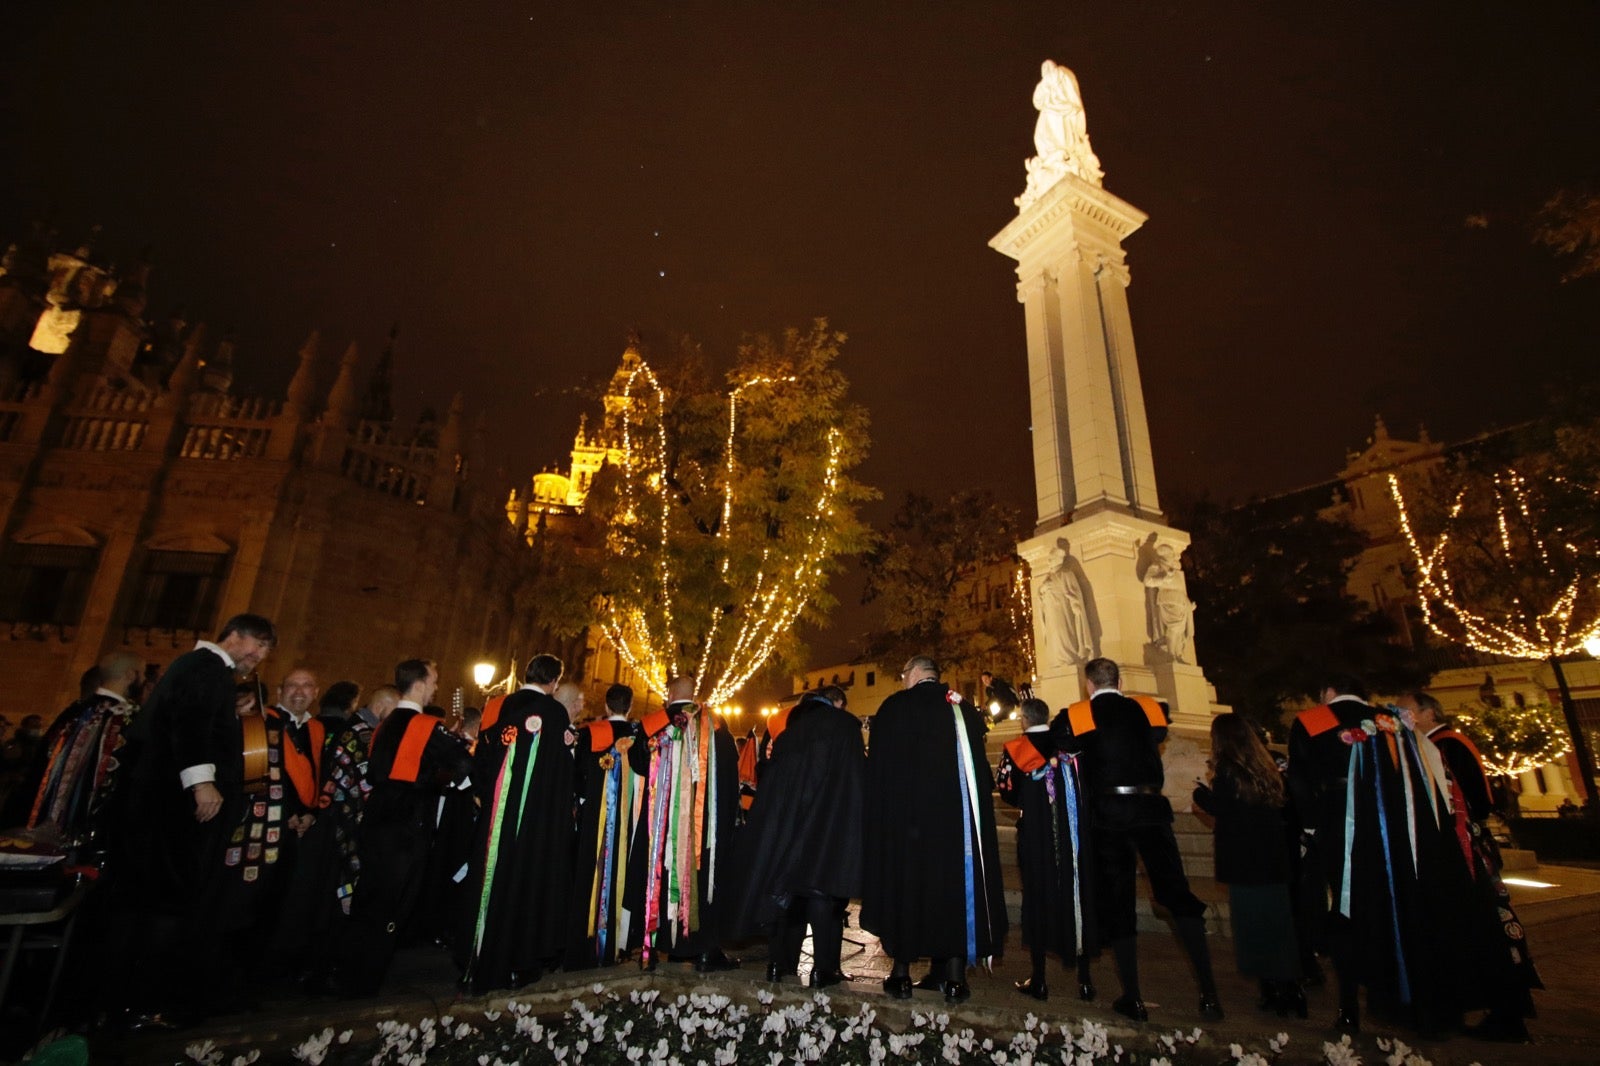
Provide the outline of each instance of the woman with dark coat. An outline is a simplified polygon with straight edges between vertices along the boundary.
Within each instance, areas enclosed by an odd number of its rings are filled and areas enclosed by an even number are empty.
[[[1239,972],[1259,979],[1262,994],[1261,1007],[1285,1016],[1292,1011],[1301,1019],[1307,1016],[1289,889],[1290,857],[1284,822],[1285,785],[1275,763],[1250,724],[1238,714],[1227,713],[1212,720],[1212,783],[1195,788],[1194,805],[1214,818],[1215,878],[1229,886],[1230,915]]]

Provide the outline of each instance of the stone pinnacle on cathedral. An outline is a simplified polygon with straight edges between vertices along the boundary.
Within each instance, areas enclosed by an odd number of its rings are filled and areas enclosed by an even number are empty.
[[[361,420],[389,424],[394,418],[392,395],[394,349],[398,334],[398,322],[391,327],[388,338],[373,370],[361,408],[360,416]]]

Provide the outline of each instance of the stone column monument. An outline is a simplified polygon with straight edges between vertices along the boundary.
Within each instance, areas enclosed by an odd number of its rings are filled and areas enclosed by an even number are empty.
[[[1121,242],[1143,224],[1147,215],[1102,188],[1102,169],[1090,146],[1078,83],[1070,70],[1046,60],[1033,100],[1040,113],[1034,135],[1037,155],[1027,161],[1027,189],[1015,200],[1019,214],[989,244],[1017,262],[1018,297],[1025,309],[1038,518],[1035,534],[1017,549],[1031,567],[1038,674],[1034,688],[1055,709],[1081,698],[1081,664],[1103,655],[1121,664],[1125,691],[1157,694],[1169,703],[1177,732],[1207,734],[1215,696],[1198,663],[1193,636],[1193,613],[1180,560],[1190,538],[1167,524],[1159,506],[1144,402],[1126,294],[1130,279]]]

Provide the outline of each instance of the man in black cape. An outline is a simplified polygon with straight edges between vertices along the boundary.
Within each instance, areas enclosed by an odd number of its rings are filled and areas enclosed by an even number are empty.
[[[641,967],[653,971],[663,950],[674,961],[692,961],[698,973],[735,969],[739,962],[722,951],[725,898],[732,885],[727,875],[738,807],[738,750],[732,735],[721,718],[694,702],[694,679],[680,676],[668,681],[666,707],[642,719],[640,741],[629,750],[630,766],[643,780],[634,784],[647,792],[638,835],[644,846],[630,850],[626,905],[639,929],[630,933],[630,946],[641,946]],[[670,867],[666,860],[669,850],[679,860]]]
[[[1500,871],[1502,858],[1485,822],[1493,810],[1492,797],[1479,753],[1470,738],[1451,728],[1439,701],[1424,691],[1396,700],[1398,708],[1412,712],[1416,733],[1433,743],[1447,772],[1452,801],[1433,828],[1438,829],[1437,870],[1421,869],[1431,955],[1451,960],[1446,970],[1452,980],[1455,1003],[1463,1011],[1487,1008],[1488,1013],[1468,1031],[1483,1039],[1520,1043],[1529,1039],[1524,1016],[1532,1016],[1531,989],[1544,988]],[[1419,866],[1430,852],[1419,847]]]
[[[985,721],[969,702],[940,682],[937,664],[925,655],[911,658],[900,675],[904,690],[887,698],[871,723],[865,798],[865,861],[860,921],[863,928],[877,935],[894,962],[883,989],[896,998],[911,998],[913,985],[908,970],[913,959],[928,957],[935,962],[922,986],[938,981],[948,1003],[970,999],[965,967],[1001,953],[1008,925],[992,801],[993,777],[984,750]]]
[[[1322,703],[1298,713],[1290,731],[1288,782],[1303,829],[1316,853],[1331,896],[1327,940],[1338,983],[1339,1009],[1334,1028],[1351,1033],[1360,1031],[1359,989],[1366,987],[1369,1008],[1416,1023],[1425,1032],[1444,1032],[1460,1018],[1449,957],[1429,947],[1430,908],[1441,900],[1429,884],[1451,868],[1436,816],[1421,785],[1420,746],[1395,715],[1368,703],[1364,681],[1334,673],[1316,687]],[[1406,777],[1413,779],[1412,802],[1406,800]],[[1413,863],[1410,841],[1415,841],[1417,857]]]
[[[431,660],[409,659],[396,666],[395,685],[402,698],[373,735],[367,774],[372,787],[364,803],[357,845],[360,869],[333,986],[345,995],[371,995],[378,991],[394,956],[397,930],[405,923],[418,897],[434,833],[436,812],[442,789],[470,787],[471,761],[460,742],[446,731],[442,718],[423,712],[438,688],[437,667]]]
[[[1022,736],[1006,743],[1000,759],[996,786],[1002,800],[1021,811],[1017,824],[1017,854],[1022,883],[1022,933],[1031,953],[1031,977],[1015,983],[1016,990],[1041,1001],[1049,998],[1045,971],[1047,954],[1054,951],[1067,965],[1094,952],[1096,945],[1093,881],[1085,859],[1093,852],[1087,841],[1089,828],[1076,759],[1060,751],[1050,733],[1048,704],[1032,697],[1021,701]],[[1092,999],[1092,987],[1083,987],[1079,994]]]
[[[606,716],[579,727],[574,752],[574,783],[578,806],[569,918],[569,945],[564,969],[573,970],[612,965],[624,951],[633,919],[624,906],[629,855],[635,840],[635,810],[641,806],[640,779],[627,764],[627,754],[637,739],[638,727],[628,719],[634,695],[629,686],[614,683],[605,694]]]
[[[1112,1009],[1139,1022],[1148,1019],[1138,980],[1136,898],[1137,864],[1142,861],[1155,899],[1173,914],[1176,934],[1194,969],[1200,993],[1198,1011],[1206,1021],[1223,1017],[1206,940],[1203,903],[1190,890],[1173,831],[1171,804],[1163,794],[1164,772],[1160,751],[1169,724],[1166,706],[1149,696],[1129,697],[1120,692],[1120,668],[1111,659],[1095,658],[1084,664],[1083,675],[1089,697],[1060,712],[1053,727],[1053,740],[1064,751],[1077,754],[1092,824],[1091,834],[1101,935],[1111,948],[1122,990]]]
[[[129,652],[112,652],[92,671],[95,688],[65,708],[45,733],[42,746],[6,805],[5,827],[22,827],[51,839],[65,839],[79,844],[79,862],[98,856],[105,847],[107,802],[113,792],[119,767],[118,751],[125,744],[124,731],[136,709],[128,695],[142,674],[143,660]]]
[[[130,727],[138,757],[125,771],[125,792],[118,797],[119,832],[113,848],[115,929],[110,987],[129,1003],[129,1028],[162,1028],[203,1015],[213,1008],[225,879],[224,855],[230,834],[241,821],[245,803],[243,737],[235,703],[235,673],[248,673],[268,655],[277,638],[271,621],[247,613],[229,618],[215,642],[203,641],[170,664]]]
[[[531,658],[524,675],[524,685],[505,700],[493,728],[480,734],[474,757],[474,780],[481,807],[466,897],[472,912],[470,959],[463,979],[475,991],[521,987],[558,966],[568,938],[567,903],[573,835],[573,734],[567,708],[552,696],[564,670],[561,660],[549,654]]]
[[[860,892],[862,860],[861,822],[865,766],[860,720],[847,711],[844,691],[829,685],[806,697],[788,713],[786,729],[776,738],[741,839],[736,888],[730,903],[730,929],[741,937],[766,932],[770,945],[767,978],[773,982],[796,972],[805,929],[810,925],[813,945],[810,987],[823,988],[851,979],[840,970],[845,905]]]
[[[333,962],[331,948],[343,924],[349,885],[353,885],[352,863],[361,802],[365,795],[366,750],[352,718],[361,689],[352,681],[339,681],[330,686],[320,699],[316,717],[286,731],[292,751],[286,746],[285,759],[299,758],[301,779],[309,768],[314,776],[314,792],[310,802],[300,796],[311,822],[298,839],[274,939],[274,949],[288,965],[291,975],[310,988],[321,984]],[[284,678],[283,689],[289,689],[292,676]],[[289,697],[297,705],[300,697]]]

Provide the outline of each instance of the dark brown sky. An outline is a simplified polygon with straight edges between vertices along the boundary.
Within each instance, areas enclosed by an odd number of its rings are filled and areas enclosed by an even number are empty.
[[[239,337],[244,387],[282,388],[304,333],[322,328],[329,372],[350,337],[373,355],[392,321],[401,325],[398,374],[404,406],[460,390],[501,425],[512,470],[561,459],[581,403],[571,390],[609,375],[631,326],[653,341],[682,330],[726,353],[742,331],[773,330],[823,314],[852,335],[843,366],[874,418],[874,457],[859,473],[889,496],[985,483],[1032,510],[1022,323],[1010,262],[985,244],[1013,215],[1033,128],[1032,89],[1046,56],[1076,69],[1107,188],[1152,216],[1128,244],[1132,307],[1163,497],[1240,497],[1328,478],[1383,412],[1393,430],[1459,437],[1536,412],[1550,386],[1594,378],[1600,288],[1559,284],[1556,264],[1528,244],[1528,216],[1553,189],[1600,180],[1600,4],[935,3],[294,3],[5,4],[0,28],[0,241],[49,211],[69,236],[102,222],[109,253],[155,246],[154,312],[175,304]]]

